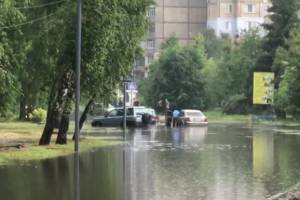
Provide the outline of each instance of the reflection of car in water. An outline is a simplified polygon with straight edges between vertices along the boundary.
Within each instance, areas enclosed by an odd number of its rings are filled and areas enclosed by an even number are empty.
[[[121,108],[116,108],[107,113],[103,116],[99,116],[94,118],[92,121],[91,125],[95,127],[96,126],[102,126],[113,127],[122,126],[123,124],[123,108],[119,107]],[[127,107],[126,110],[126,122],[127,126],[137,126],[146,125],[150,123],[151,121],[151,116],[145,111],[145,107],[139,106],[137,107]]]
[[[191,125],[207,125],[208,123],[207,117],[199,110],[186,109],[182,109],[181,112],[178,126],[186,125],[190,126]],[[166,125],[169,126],[171,125],[172,119],[172,111],[169,110],[167,113],[166,118]]]
[[[197,126],[190,126],[192,127],[179,128],[175,128],[171,129],[171,133],[172,139],[173,144],[180,145],[178,144],[192,145],[196,144],[198,145],[203,144],[206,137],[207,136],[208,128],[207,126],[201,127]]]

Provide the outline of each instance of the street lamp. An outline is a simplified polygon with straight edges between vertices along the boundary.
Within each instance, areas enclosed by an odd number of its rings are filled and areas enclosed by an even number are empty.
[[[75,152],[79,153],[78,152],[79,148],[79,138],[80,134],[79,121],[79,114],[80,94],[80,83],[81,63],[81,28],[82,8],[82,0],[77,0],[77,18],[76,37],[76,87],[75,96],[76,100],[75,105],[75,145]]]
[[[75,170],[74,168],[75,178],[75,200],[79,200],[80,198],[80,180],[79,173],[80,169],[79,162],[79,138],[80,134],[79,119],[79,114],[80,94],[80,84],[81,64],[81,31],[82,5],[82,0],[77,0],[77,17],[76,38],[76,78],[75,105],[75,135],[74,133],[75,139],[75,143],[74,147],[75,151],[74,158],[74,162]]]

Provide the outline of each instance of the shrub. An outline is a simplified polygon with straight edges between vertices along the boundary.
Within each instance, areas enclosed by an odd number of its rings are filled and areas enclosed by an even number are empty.
[[[223,112],[227,114],[247,114],[249,109],[248,110],[247,99],[244,95],[234,95],[230,97],[229,97],[228,101],[224,104],[223,108]]]
[[[30,115],[30,120],[34,122],[39,123],[45,122],[47,114],[47,111],[41,108],[36,108],[38,109],[34,109]]]

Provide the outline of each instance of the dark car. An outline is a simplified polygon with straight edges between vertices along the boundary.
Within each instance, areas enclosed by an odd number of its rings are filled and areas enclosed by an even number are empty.
[[[98,116],[93,119],[91,124],[93,127],[98,126],[115,127],[122,126],[123,124],[123,108],[119,107],[121,108],[116,108],[107,113],[103,116]],[[127,107],[126,114],[126,122],[127,126],[139,126],[146,125],[151,122],[149,122],[149,118],[150,118],[146,112],[145,114],[145,107],[140,106],[137,106],[133,107]]]

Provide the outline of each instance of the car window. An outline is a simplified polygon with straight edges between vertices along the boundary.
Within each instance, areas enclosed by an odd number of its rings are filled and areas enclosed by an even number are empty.
[[[132,116],[133,114],[133,108],[128,108],[127,111],[126,115],[127,113],[127,116]]]
[[[123,112],[124,114],[123,109],[118,109],[117,112],[117,116],[123,116]]]
[[[110,117],[116,116],[117,114],[117,110],[113,110],[107,115]]]
[[[143,115],[145,113],[145,109],[143,108],[135,108],[134,112],[135,112],[136,115]]]
[[[204,115],[200,112],[186,112],[184,113],[188,116],[197,117],[201,117]]]

